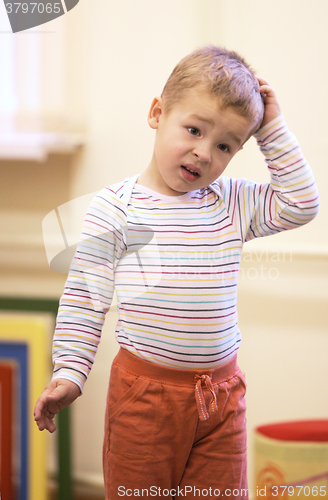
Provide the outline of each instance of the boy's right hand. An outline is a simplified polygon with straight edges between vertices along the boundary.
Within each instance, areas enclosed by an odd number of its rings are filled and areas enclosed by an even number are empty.
[[[56,426],[53,420],[56,414],[61,410],[69,405],[81,394],[80,389],[75,383],[65,379],[55,379],[48,384],[44,390],[36,403],[34,411],[34,418],[40,431],[47,429],[51,434],[56,430]]]

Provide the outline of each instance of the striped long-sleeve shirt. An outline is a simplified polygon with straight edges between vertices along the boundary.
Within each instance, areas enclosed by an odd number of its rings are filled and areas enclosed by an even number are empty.
[[[214,368],[230,360],[240,347],[241,335],[238,327],[237,302],[237,284],[242,248],[245,241],[300,226],[314,218],[318,209],[318,192],[311,170],[304,158],[295,137],[288,130],[281,116],[261,129],[256,137],[260,148],[265,157],[271,178],[271,183],[261,184],[244,179],[234,179],[221,176],[211,186],[179,196],[165,196],[140,185],[129,179],[102,190],[94,199],[86,215],[82,235],[60,303],[53,346],[54,378],[68,378],[78,384],[81,390],[94,361],[106,313],[111,306],[114,288],[117,293],[119,319],[116,328],[116,339],[123,348],[149,361],[170,367],[189,369]]]

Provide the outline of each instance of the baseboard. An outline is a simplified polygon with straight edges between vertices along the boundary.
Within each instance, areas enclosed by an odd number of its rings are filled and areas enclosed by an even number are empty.
[[[103,483],[102,475],[92,474],[87,474],[81,478],[73,477],[72,484],[73,500],[105,500],[104,488]],[[53,479],[49,481],[49,500],[60,500],[58,496],[58,486],[57,481]]]
[[[86,473],[78,473],[74,474],[73,479],[73,481],[77,484],[83,485],[83,484],[94,487],[103,488],[104,486],[104,482],[103,475],[99,473],[90,473],[84,472]]]

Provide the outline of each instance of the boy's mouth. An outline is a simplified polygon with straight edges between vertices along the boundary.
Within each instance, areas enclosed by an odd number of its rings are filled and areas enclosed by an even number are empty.
[[[186,165],[181,165],[182,169],[186,172],[186,175],[188,175],[188,181],[190,176],[190,179],[195,180],[200,176],[200,173],[197,168],[193,165],[188,165],[188,164]]]

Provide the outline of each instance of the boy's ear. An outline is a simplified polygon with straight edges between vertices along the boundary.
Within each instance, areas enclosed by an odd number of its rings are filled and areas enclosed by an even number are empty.
[[[152,129],[157,129],[158,127],[160,117],[163,113],[163,101],[161,97],[155,97],[152,102],[148,115],[148,123]]]

